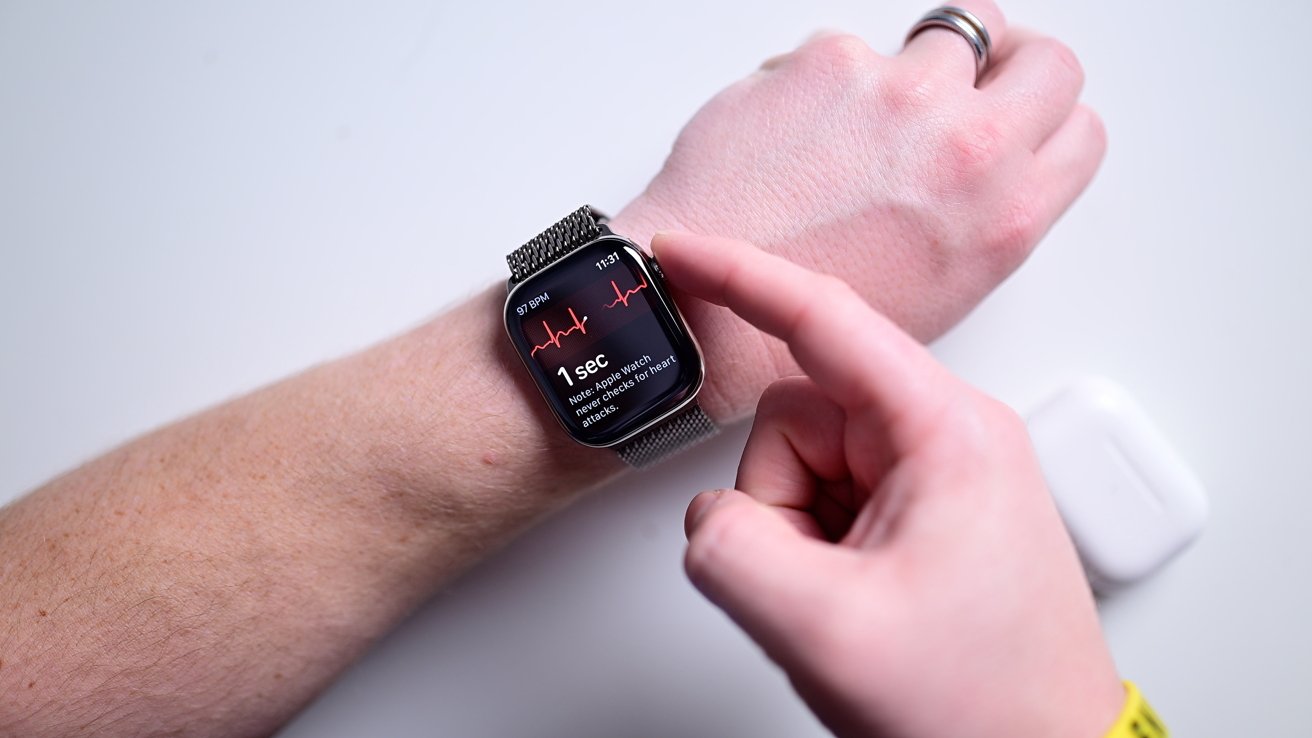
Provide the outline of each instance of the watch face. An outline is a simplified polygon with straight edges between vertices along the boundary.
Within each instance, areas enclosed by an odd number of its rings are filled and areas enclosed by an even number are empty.
[[[703,372],[699,352],[650,262],[632,243],[617,237],[604,237],[570,254],[515,286],[507,298],[505,319],[509,336],[552,409],[571,436],[589,446],[615,445],[687,402],[700,386]]]

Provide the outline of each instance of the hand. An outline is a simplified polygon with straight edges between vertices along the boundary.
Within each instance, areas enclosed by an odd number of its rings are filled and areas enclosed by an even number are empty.
[[[652,243],[671,281],[696,297],[726,306],[753,325],[784,340],[807,376],[776,381],[764,395],[740,465],[736,490],[700,494],[689,507],[686,567],[695,585],[745,629],[785,671],[816,714],[840,736],[1097,738],[1111,725],[1122,706],[1123,691],[1099,627],[1092,597],[1037,465],[1024,425],[1013,411],[958,380],[842,282],[767,255],[739,241],[661,234]]]
[[[980,17],[994,38],[994,67],[974,87],[974,59],[965,40],[951,31],[929,28],[895,56],[880,56],[855,36],[831,35],[814,38],[792,52],[767,61],[760,70],[717,94],[683,129],[666,164],[641,197],[616,217],[615,229],[644,242],[655,230],[671,228],[742,237],[806,267],[843,276],[865,298],[920,340],[931,340],[960,319],[1023,260],[1033,246],[1090,181],[1104,154],[1104,133],[1096,114],[1077,103],[1083,75],[1072,51],[1053,39],[1009,28],[991,0],[963,0],[960,4]],[[710,372],[702,402],[723,420],[749,410],[767,382],[794,370],[782,346],[761,343],[758,332],[721,312],[691,305],[688,316],[705,347]]]

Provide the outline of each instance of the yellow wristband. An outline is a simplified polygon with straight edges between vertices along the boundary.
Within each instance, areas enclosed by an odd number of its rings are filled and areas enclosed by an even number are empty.
[[[1125,705],[1118,719],[1106,734],[1106,738],[1167,738],[1169,733],[1165,725],[1148,704],[1134,683],[1127,680],[1124,684],[1126,695]]]

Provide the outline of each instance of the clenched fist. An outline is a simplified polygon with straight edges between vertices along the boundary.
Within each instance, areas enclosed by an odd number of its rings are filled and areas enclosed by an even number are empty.
[[[1105,136],[1097,115],[1077,102],[1084,75],[1072,51],[1054,39],[1008,27],[990,0],[960,3],[984,21],[993,39],[993,64],[976,85],[974,55],[963,37],[936,27],[921,32],[896,56],[879,56],[857,37],[835,34],[816,36],[796,50],[766,61],[759,71],[725,89],[702,108],[683,129],[663,169],[644,192],[615,219],[615,230],[643,242],[656,230],[671,228],[743,238],[801,265],[843,277],[866,299],[920,340],[932,339],[954,324],[1021,263],[1034,245],[1091,180],[1104,154]],[[713,415],[726,420],[750,408],[767,382],[797,369],[781,346],[715,308],[690,304],[689,316],[706,352],[709,371],[703,403]]]

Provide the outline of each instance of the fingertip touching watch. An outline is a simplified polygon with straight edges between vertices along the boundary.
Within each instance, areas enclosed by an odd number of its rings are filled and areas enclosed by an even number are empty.
[[[658,263],[631,241],[613,233],[598,212],[584,205],[506,257],[511,272],[504,317],[510,340],[558,421],[572,439],[585,446],[614,449],[626,463],[639,468],[656,463],[716,433],[716,426],[695,402],[705,374],[700,350],[671,297]]]

